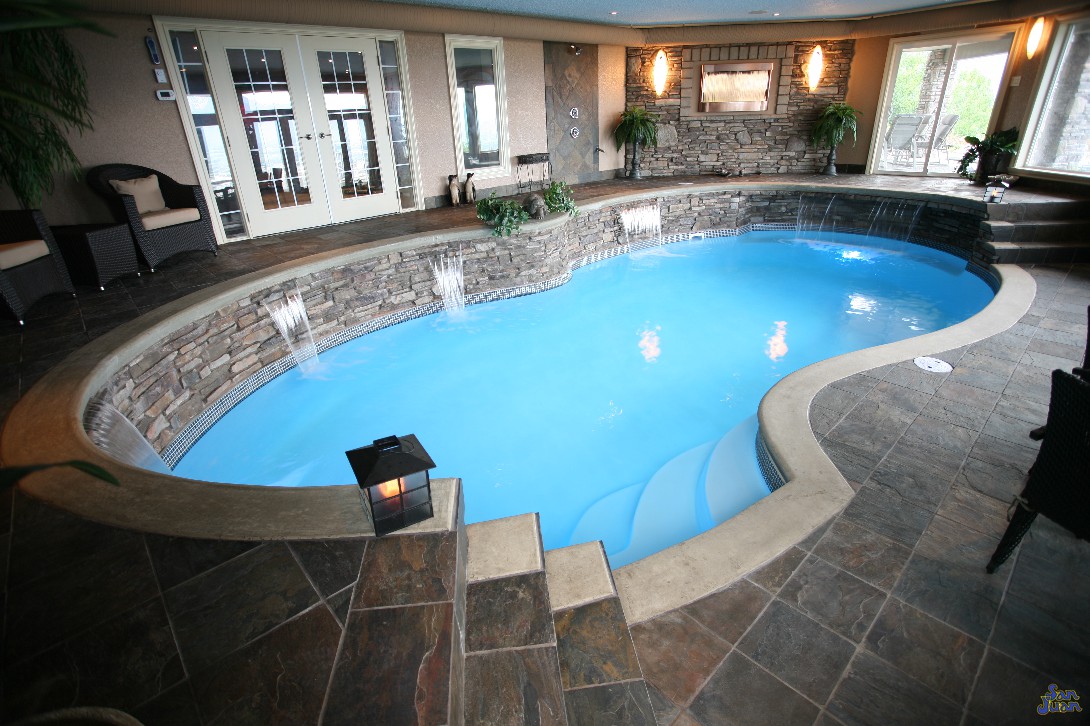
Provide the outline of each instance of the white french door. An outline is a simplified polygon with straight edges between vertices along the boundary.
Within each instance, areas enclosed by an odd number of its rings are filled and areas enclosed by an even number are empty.
[[[367,37],[322,37],[284,33],[201,31],[201,38],[235,177],[237,193],[252,236],[262,236],[396,212],[399,206],[384,95],[375,81],[380,80],[375,39]]]

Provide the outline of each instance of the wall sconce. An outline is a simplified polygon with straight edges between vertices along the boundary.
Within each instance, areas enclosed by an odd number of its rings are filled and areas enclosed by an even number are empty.
[[[823,71],[823,52],[821,46],[817,45],[813,49],[810,54],[806,67],[806,73],[809,91],[814,92],[818,87],[820,83]]]
[[[1032,59],[1039,47],[1043,36],[1044,26],[1044,16],[1036,18],[1032,26],[1026,41],[1026,49],[1027,59]]]
[[[413,434],[401,437],[392,436],[376,440],[370,445],[345,452],[360,488],[361,500],[366,514],[373,525],[376,535],[380,536],[432,517],[433,511],[428,470],[436,465]]]
[[[579,56],[583,52],[583,48],[575,44],[569,44],[569,53],[575,56]]]
[[[662,95],[665,89],[669,69],[667,56],[664,50],[659,50],[654,59],[652,71],[652,79],[653,85],[656,95]]]

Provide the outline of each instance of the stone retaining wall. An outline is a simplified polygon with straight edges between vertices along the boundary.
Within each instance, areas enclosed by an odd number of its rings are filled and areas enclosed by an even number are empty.
[[[734,228],[760,223],[797,223],[801,204],[805,214],[815,207],[821,210],[825,228],[865,229],[875,221],[875,209],[884,201],[882,223],[891,236],[905,236],[909,218],[895,198],[860,195],[833,194],[745,188],[675,194],[667,191],[652,198],[586,209],[575,220],[531,225],[514,237],[494,238],[482,228],[480,237],[429,243],[406,251],[392,252],[375,249],[374,255],[301,276],[293,282],[246,292],[235,302],[186,325],[120,369],[102,394],[143,432],[157,450],[162,451],[188,423],[241,382],[289,353],[263,307],[297,285],[305,301],[316,341],[384,315],[438,302],[430,261],[463,249],[466,294],[544,282],[567,273],[572,262],[626,243],[619,215],[621,209],[658,203],[662,212],[663,234]],[[984,212],[966,204],[928,202],[914,222],[913,236],[957,247],[968,258],[979,246]]]
[[[652,176],[707,174],[721,170],[748,175],[814,172],[824,166],[828,151],[809,144],[813,123],[820,111],[831,102],[844,102],[855,40],[825,40],[719,46],[679,46],[666,48],[671,74],[663,94],[657,97],[648,79],[658,48],[627,48],[626,83],[626,107],[643,106],[658,118],[659,146],[641,150],[641,171]],[[702,64],[734,61],[769,61],[775,64],[776,87],[765,112],[704,113],[697,109],[700,93],[700,74]],[[819,88],[809,91],[805,69],[814,45],[821,45],[824,55],[824,70]],[[626,169],[631,169],[631,147],[626,150]]]

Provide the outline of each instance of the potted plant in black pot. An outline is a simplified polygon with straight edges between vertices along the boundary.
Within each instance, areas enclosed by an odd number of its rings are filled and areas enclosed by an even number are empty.
[[[629,177],[638,179],[643,177],[640,168],[640,144],[648,144],[657,148],[656,117],[641,107],[631,107],[621,113],[619,124],[613,133],[619,150],[627,143],[633,143],[632,165]]]
[[[969,145],[961,159],[956,170],[959,175],[973,180],[973,184],[984,185],[989,177],[1005,173],[1018,147],[1018,131],[1016,127],[1012,128],[988,134],[981,138],[970,136],[965,136],[965,142]],[[975,160],[977,164],[975,172],[971,173],[969,168]]]
[[[856,142],[859,111],[847,103],[835,102],[825,107],[816,119],[811,135],[811,141],[814,145],[830,149],[827,163],[820,173],[824,175],[837,176],[836,163],[836,147],[843,142],[848,132],[851,132],[853,144]]]

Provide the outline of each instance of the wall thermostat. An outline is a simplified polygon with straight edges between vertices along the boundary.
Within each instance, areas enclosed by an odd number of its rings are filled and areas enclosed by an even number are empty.
[[[161,89],[156,91],[156,96],[158,100],[165,101],[172,101],[176,100],[176,96],[174,91],[170,89]]]

